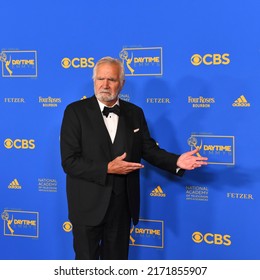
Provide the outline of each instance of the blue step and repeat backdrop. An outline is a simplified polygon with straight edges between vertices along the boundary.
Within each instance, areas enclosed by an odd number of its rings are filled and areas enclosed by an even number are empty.
[[[1,6],[0,65],[0,156],[1,167],[0,180],[0,259],[73,259],[71,224],[68,220],[65,186],[65,175],[61,167],[59,144],[60,127],[65,107],[70,103],[93,95],[92,71],[95,64],[100,58],[109,55],[123,60],[126,73],[126,83],[120,98],[143,107],[151,133],[161,147],[179,154],[200,147],[199,156],[208,156],[209,165],[198,170],[187,172],[183,178],[177,178],[146,163],[141,176],[141,203],[140,224],[131,228],[130,243],[130,259],[228,259],[260,259],[260,225],[258,216],[260,212],[259,116],[260,100],[260,4],[258,0],[240,1],[208,1],[204,0],[162,1],[76,1],[7,1]]]

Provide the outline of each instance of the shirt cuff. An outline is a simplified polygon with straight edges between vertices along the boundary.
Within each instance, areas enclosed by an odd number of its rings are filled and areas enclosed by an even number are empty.
[[[176,173],[178,173],[179,172],[181,168],[176,168]]]

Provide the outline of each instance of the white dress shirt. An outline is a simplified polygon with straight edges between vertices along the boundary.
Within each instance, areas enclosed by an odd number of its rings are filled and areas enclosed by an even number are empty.
[[[113,113],[109,113],[108,117],[107,117],[102,113],[104,108],[107,105],[105,105],[98,100],[98,102],[101,112],[102,115],[107,129],[111,139],[112,143],[113,143],[115,138],[118,124],[119,116],[117,114]],[[119,105],[119,101],[117,99],[117,102],[113,105]]]

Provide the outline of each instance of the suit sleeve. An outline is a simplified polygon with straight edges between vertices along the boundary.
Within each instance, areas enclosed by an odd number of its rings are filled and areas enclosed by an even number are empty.
[[[177,175],[181,176],[185,173],[183,169],[177,171],[178,166],[177,165],[177,161],[180,155],[175,154],[167,151],[163,149],[161,149],[154,139],[151,137],[143,111],[141,111],[142,113],[141,117],[142,137],[142,156],[144,160],[157,167]]]
[[[97,162],[99,161],[89,159],[85,156],[83,156],[81,138],[82,133],[80,120],[76,112],[72,106],[68,106],[64,113],[61,129],[60,140],[60,144],[62,164],[63,169],[66,174],[72,177],[76,177],[82,179],[101,185],[105,185],[107,173],[107,166],[108,162]]]

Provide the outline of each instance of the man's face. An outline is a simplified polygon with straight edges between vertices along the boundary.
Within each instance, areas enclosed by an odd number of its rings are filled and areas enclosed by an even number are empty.
[[[97,98],[97,99],[103,103],[108,106],[112,106],[117,100],[124,83],[120,81],[120,69],[118,65],[117,64],[103,63],[97,67],[96,72],[96,76],[94,80],[94,91]]]

